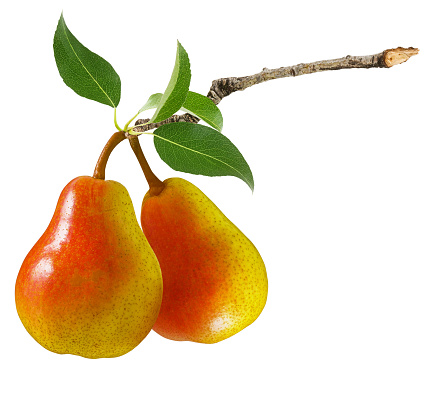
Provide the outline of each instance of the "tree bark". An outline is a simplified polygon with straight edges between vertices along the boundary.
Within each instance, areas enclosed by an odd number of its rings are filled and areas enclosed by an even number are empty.
[[[250,76],[221,78],[213,81],[207,96],[218,106],[222,99],[234,92],[243,90],[254,85],[271,80],[288,77],[294,77],[318,72],[334,70],[361,68],[367,69],[372,68],[388,68],[405,62],[411,57],[419,53],[419,49],[411,47],[407,48],[398,47],[398,48],[384,50],[380,53],[366,56],[347,56],[342,58],[305,63],[273,69],[264,68],[261,72]],[[158,123],[154,123],[146,124],[150,119],[138,119],[135,124],[134,132],[139,134],[151,130],[155,129],[164,124],[176,122],[184,122],[197,123],[200,119],[187,113],[182,115],[174,115],[167,119]]]

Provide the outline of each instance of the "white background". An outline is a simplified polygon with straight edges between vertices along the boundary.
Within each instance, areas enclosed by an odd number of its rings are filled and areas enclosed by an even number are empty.
[[[0,360],[2,365],[0,395],[4,397],[296,397],[432,397],[433,393],[433,166],[431,17],[425,0],[399,1],[269,1],[259,2],[213,1],[154,2],[46,1],[2,2],[0,16],[1,44],[1,189]],[[394,46],[418,46],[422,52],[405,64],[388,69],[334,71],[268,82],[225,98],[220,105],[224,118],[224,132],[241,151],[253,170],[256,186],[253,196],[245,184],[233,177],[212,178],[175,173],[159,159],[148,136],[140,139],[151,166],[159,177],[184,176],[202,189],[255,244],[266,262],[269,280],[269,298],[263,313],[254,324],[228,340],[212,345],[169,341],[152,332],[135,350],[120,358],[93,360],[51,353],[37,344],[23,328],[14,308],[14,283],[23,259],[49,223],[62,188],[77,175],[91,175],[103,145],[114,131],[111,108],[80,97],[64,85],[57,71],[52,50],[52,39],[62,8],[69,28],[83,44],[109,61],[122,79],[122,96],[117,119],[124,124],[152,93],[164,90],[173,67],[177,38],[189,53],[192,69],[191,90],[206,94],[213,78],[250,75],[263,69],[344,56],[373,54]],[[129,146],[125,142],[114,151],[107,168],[107,178],[119,181],[128,188],[138,214],[147,186]]]

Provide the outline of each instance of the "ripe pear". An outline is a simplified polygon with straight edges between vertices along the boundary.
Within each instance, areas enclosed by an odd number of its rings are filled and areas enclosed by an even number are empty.
[[[61,354],[73,354],[89,358],[114,357],[127,353],[139,344],[150,331],[158,315],[162,298],[162,278],[158,261],[139,226],[130,197],[124,186],[117,182],[83,176],[72,180],[62,191],[53,217],[47,229],[24,260],[16,282],[16,306],[20,319],[31,336],[48,350]]]
[[[203,343],[216,343],[237,333],[255,321],[264,308],[267,298],[268,284],[265,266],[260,254],[252,243],[218,208],[204,193],[191,183],[181,178],[170,178],[163,182],[160,189],[150,189],[143,200],[141,218],[142,228],[159,261],[164,281],[164,293],[160,312],[153,329],[162,336],[174,340],[185,340]]]

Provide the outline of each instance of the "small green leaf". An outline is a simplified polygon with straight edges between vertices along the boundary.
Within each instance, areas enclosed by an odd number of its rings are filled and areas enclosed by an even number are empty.
[[[187,53],[179,42],[177,44],[177,51],[175,64],[170,81],[161,99],[155,112],[150,121],[150,123],[156,123],[166,119],[172,115],[180,109],[184,102],[188,92],[191,76],[190,65]]]
[[[154,143],[157,151],[162,160],[175,170],[193,174],[199,174],[209,176],[224,176],[228,175],[235,176],[243,180],[253,191],[254,185],[254,181],[250,168],[240,152],[236,147],[228,138],[209,127],[192,123],[179,122],[181,123],[172,123],[164,125],[155,130],[154,135]]]
[[[223,118],[221,113],[219,109],[210,98],[194,92],[189,91],[185,100],[182,107],[183,111],[190,113],[198,117],[208,124],[216,129],[220,132],[222,131],[223,123]]]
[[[105,60],[82,45],[72,34],[67,27],[62,13],[54,36],[53,48],[56,62],[59,72],[65,83],[68,86],[81,96],[110,106],[114,108],[119,104],[121,93],[121,83],[119,77],[111,65]]]
[[[156,93],[151,95],[143,107],[139,110],[138,114],[145,111],[150,109],[157,108],[163,95],[162,93]]]

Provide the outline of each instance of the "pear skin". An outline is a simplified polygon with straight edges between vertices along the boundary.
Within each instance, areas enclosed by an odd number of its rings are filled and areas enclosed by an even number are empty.
[[[164,293],[160,312],[153,329],[162,336],[174,340],[185,340],[203,343],[216,343],[237,333],[255,321],[264,308],[267,298],[268,284],[265,266],[260,254],[252,243],[218,208],[202,191],[188,181],[178,178],[164,180],[164,189],[155,195],[150,189],[143,200],[141,218],[143,230],[159,261],[164,281]]]
[[[150,331],[158,315],[162,298],[162,278],[158,261],[139,226],[128,192],[121,183],[88,177],[78,177],[70,182],[61,193],[54,215],[47,229],[24,260],[16,282],[16,305],[19,317],[30,335],[45,348],[58,354],[73,354],[89,358],[116,357],[127,353],[139,344]]]

